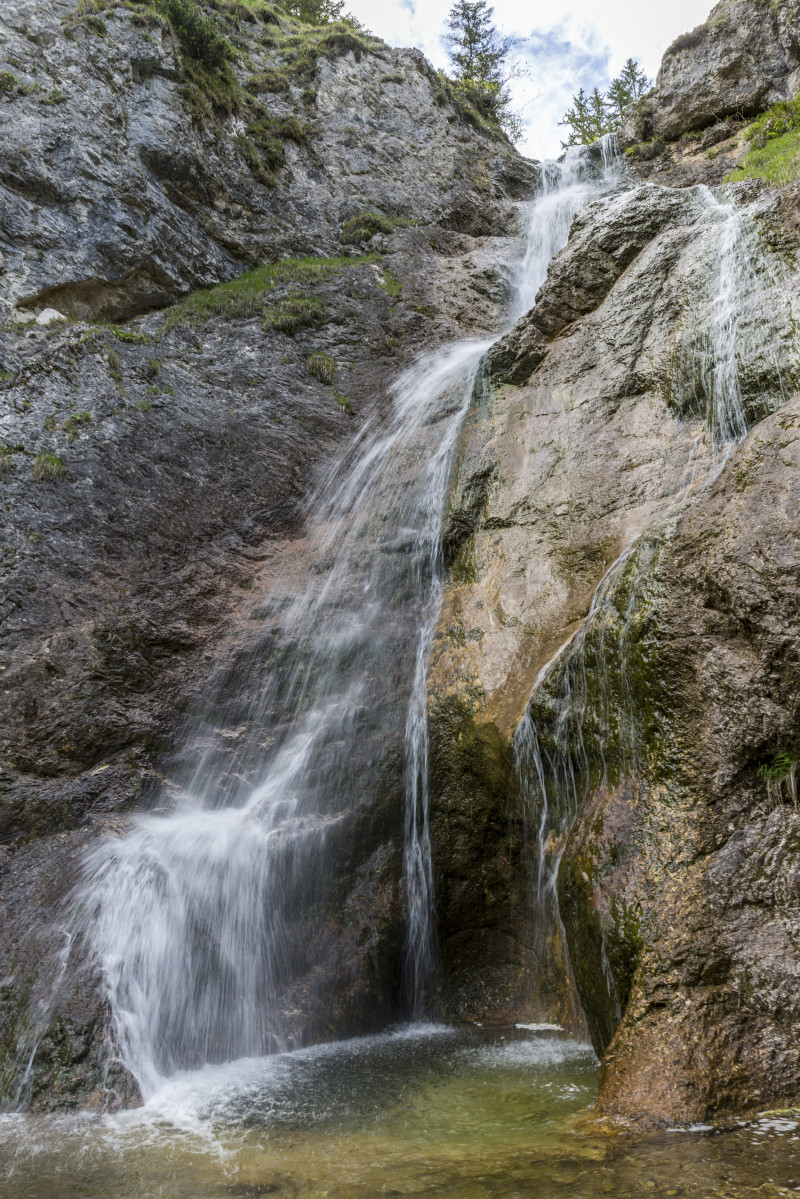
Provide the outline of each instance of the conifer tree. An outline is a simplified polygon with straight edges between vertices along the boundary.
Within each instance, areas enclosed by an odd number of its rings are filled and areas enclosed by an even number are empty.
[[[457,0],[452,5],[447,22],[445,38],[454,68],[454,81],[458,90],[483,116],[499,124],[512,136],[519,132],[519,121],[510,110],[511,100],[507,85],[513,73],[506,71],[505,64],[513,43],[513,39],[501,36],[493,23],[493,9],[486,0]]]
[[[606,134],[620,130],[625,110],[650,88],[651,82],[637,62],[630,57],[619,76],[612,80],[608,91],[602,94],[597,87],[588,98],[582,88],[572,101],[572,106],[559,124],[569,130],[568,139],[561,143],[564,149],[574,145],[590,144]]]
[[[283,6],[285,10],[308,24],[322,25],[342,19],[344,0],[285,0]]]

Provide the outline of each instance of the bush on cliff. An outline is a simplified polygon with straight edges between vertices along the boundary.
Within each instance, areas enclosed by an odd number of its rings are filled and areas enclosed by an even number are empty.
[[[161,0],[157,7],[168,19],[186,55],[213,70],[223,69],[230,60],[235,57],[235,51],[211,18],[205,14],[195,0]]]

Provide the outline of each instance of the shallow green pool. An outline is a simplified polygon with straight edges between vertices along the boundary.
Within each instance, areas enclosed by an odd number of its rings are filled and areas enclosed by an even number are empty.
[[[0,1119],[0,1197],[10,1199],[198,1199],[268,1195],[284,1199],[366,1199],[373,1196],[439,1196],[469,1199],[528,1197],[586,1199],[602,1196],[716,1196],[738,1199],[800,1193],[800,1114],[767,1117],[726,1128],[665,1133],[645,1140],[587,1133],[584,1114],[596,1091],[596,1062],[590,1049],[556,1033],[523,1028],[488,1030],[473,1027],[415,1026],[379,1036],[321,1046],[269,1059],[245,1060],[169,1079],[142,1109],[114,1116],[47,1117],[11,1116]]]

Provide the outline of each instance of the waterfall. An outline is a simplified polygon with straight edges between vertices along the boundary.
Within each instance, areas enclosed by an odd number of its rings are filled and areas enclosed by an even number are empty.
[[[279,576],[261,605],[263,631],[231,667],[233,681],[209,700],[185,753],[195,764],[176,800],[174,785],[161,808],[134,816],[120,835],[105,835],[87,852],[67,921],[71,951],[98,963],[105,985],[116,1044],[147,1098],[175,1071],[279,1051],[326,1034],[326,1019],[313,1020],[312,1004],[326,1001],[325,972],[351,969],[333,938],[326,938],[326,916],[342,901],[341,873],[358,852],[358,837],[371,820],[393,821],[392,789],[385,784],[386,762],[402,761],[404,844],[401,893],[405,906],[407,1011],[418,1017],[430,1009],[437,961],[428,802],[427,675],[444,583],[441,537],[447,489],[462,420],[472,400],[490,341],[469,340],[423,355],[394,382],[387,403],[370,418],[322,476],[308,504],[306,537],[310,559],[299,573],[296,563]],[[600,151],[580,148],[543,168],[541,191],[530,204],[526,250],[517,270],[511,321],[533,303],[553,255],[565,245],[575,212],[617,182],[611,143]],[[243,677],[251,687],[246,705],[239,698]]]
[[[264,688],[248,718],[248,746],[238,751],[241,762],[262,751],[267,735],[275,740],[257,782],[234,804],[213,779],[196,775],[194,789],[171,815],[139,815],[122,837],[102,839],[87,855],[79,900],[79,927],[103,966],[120,1050],[146,1096],[175,1069],[279,1051],[299,1039],[289,1014],[303,999],[292,992],[292,979],[303,968],[300,913],[319,902],[337,849],[336,828],[347,821],[357,800],[352,773],[362,737],[376,750],[375,703],[395,704],[397,692],[412,692],[406,750],[415,813],[425,761],[424,708],[419,699],[420,662],[425,660],[440,589],[435,567],[446,484],[458,427],[472,394],[475,373],[489,343],[468,341],[422,357],[394,383],[389,421],[374,417],[326,474],[311,505],[309,522],[315,547],[313,567],[305,586],[282,614],[279,647]],[[413,835],[424,845],[424,817],[412,817]],[[430,869],[423,862],[413,881],[428,886]],[[421,923],[420,905],[430,897],[411,901],[413,920]],[[408,682],[403,661],[418,662]]]

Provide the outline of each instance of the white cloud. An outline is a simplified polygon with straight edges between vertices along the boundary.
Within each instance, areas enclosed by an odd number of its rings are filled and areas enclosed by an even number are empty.
[[[532,71],[532,80],[514,82],[514,99],[522,111],[528,134],[520,150],[536,158],[559,154],[561,132],[556,126],[579,87],[605,86],[629,56],[638,59],[650,76],[655,78],[663,51],[679,35],[707,19],[712,0],[671,0],[667,5],[645,0],[536,0],[494,0],[495,22],[503,33],[512,33],[522,38],[520,53]],[[349,0],[347,8],[377,34],[395,46],[418,46],[437,67],[447,68],[447,52],[440,38],[452,0]]]

